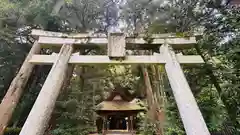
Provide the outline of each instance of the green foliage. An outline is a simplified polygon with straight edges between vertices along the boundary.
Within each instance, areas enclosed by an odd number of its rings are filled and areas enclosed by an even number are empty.
[[[20,133],[21,129],[22,128],[6,128],[4,135],[18,135]]]
[[[139,114],[138,114],[137,118],[139,119],[138,128],[139,126],[138,132],[139,134],[144,135],[154,134],[156,132],[156,128],[155,126],[157,125],[152,124],[147,114],[145,113],[141,113]]]

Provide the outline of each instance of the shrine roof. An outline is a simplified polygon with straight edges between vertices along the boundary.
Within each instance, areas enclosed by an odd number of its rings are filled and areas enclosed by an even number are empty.
[[[102,102],[96,106],[96,111],[137,111],[145,110],[144,105],[143,107],[143,102],[141,100],[135,99],[133,95],[126,89],[119,89],[111,92],[109,96]]]
[[[142,102],[140,100],[137,102],[136,103],[134,99],[133,102],[121,101],[113,100],[115,101],[104,101],[97,105],[96,108],[97,111],[133,111],[137,110],[138,111],[145,110],[145,107],[144,107]]]
[[[116,89],[111,92],[110,92],[109,96],[104,100],[107,101],[113,101],[116,96],[120,96],[122,98],[118,100],[128,101],[129,102],[133,100],[134,98],[134,97],[129,91],[127,88],[119,88],[117,89]]]

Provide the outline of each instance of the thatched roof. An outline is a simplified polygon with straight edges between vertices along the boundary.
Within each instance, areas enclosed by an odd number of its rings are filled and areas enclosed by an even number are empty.
[[[118,88],[116,89],[111,92],[110,92],[109,96],[104,100],[106,101],[110,101],[114,100],[114,99],[117,95],[121,96],[122,100],[127,101],[132,101],[134,98],[134,96],[129,92],[127,88]]]
[[[96,110],[99,111],[138,111],[145,110],[144,106],[140,103],[133,102],[121,101],[104,101],[102,102],[96,106]]]
[[[138,111],[145,110],[145,109],[141,100],[135,99],[134,100],[134,96],[129,92],[127,88],[120,88],[113,90],[105,100],[96,106],[96,111]]]

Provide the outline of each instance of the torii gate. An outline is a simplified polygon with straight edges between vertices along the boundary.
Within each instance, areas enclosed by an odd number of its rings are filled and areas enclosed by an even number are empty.
[[[160,35],[154,35],[151,37],[152,41],[150,43],[144,40],[143,36],[132,37],[130,36],[126,36],[122,33],[111,33],[107,36],[103,34],[78,34],[72,35],[56,32],[33,30],[32,35],[37,36],[38,40],[33,45],[19,72],[12,82],[10,87],[0,106],[0,119],[4,118],[7,113],[11,113],[16,106],[16,101],[17,103],[20,97],[12,97],[11,94],[15,92],[16,95],[22,95],[17,93],[22,93],[24,87],[32,71],[34,65],[43,64],[53,64],[52,68],[42,88],[24,125],[19,135],[43,135],[46,129],[58,96],[66,76],[69,64],[150,64],[165,64],[165,68],[183,123],[187,135],[210,135],[207,127],[186,79],[180,64],[194,64],[205,63],[199,55],[176,55],[173,49],[182,49],[191,48],[196,42],[196,37],[181,38],[176,36],[172,36],[168,34]],[[108,55],[79,55],[73,54],[74,48],[87,48],[85,49],[100,47],[108,47]],[[137,49],[151,49],[154,48],[159,48],[160,54],[148,55],[132,55],[130,56],[126,55],[126,49],[132,50]],[[38,55],[42,46],[55,46],[61,48],[59,54],[45,55]],[[8,117],[0,123],[0,128],[5,128],[10,118]],[[110,58],[121,58],[119,59],[112,59]],[[10,105],[8,101],[12,102]]]

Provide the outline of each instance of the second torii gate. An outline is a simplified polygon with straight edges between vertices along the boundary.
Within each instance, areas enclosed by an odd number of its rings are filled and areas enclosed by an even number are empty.
[[[37,30],[33,30],[32,35],[37,36],[38,40],[33,45],[32,49],[47,46],[56,46],[61,47],[59,54],[43,55],[35,54],[34,50],[32,50],[31,55],[27,57],[25,63],[38,64],[53,64],[52,68],[44,84],[32,109],[19,135],[43,135],[46,129],[60,91],[64,81],[69,64],[148,64],[165,64],[165,68],[181,117],[187,135],[210,135],[204,120],[189,86],[183,72],[180,64],[192,64],[205,63],[199,55],[176,55],[173,49],[179,49],[190,48],[197,42],[195,37],[182,38],[168,35],[153,35],[150,43],[146,41],[141,36],[135,37],[126,36],[122,33],[111,33],[107,36],[102,34],[78,34],[72,35],[61,33]],[[107,47],[108,51],[108,55],[79,55],[73,54],[74,48],[85,48],[87,49],[99,47]],[[160,54],[150,55],[126,55],[126,49],[132,50],[137,49],[151,49],[154,48],[159,48]],[[121,58],[119,59],[113,59],[111,58]]]

